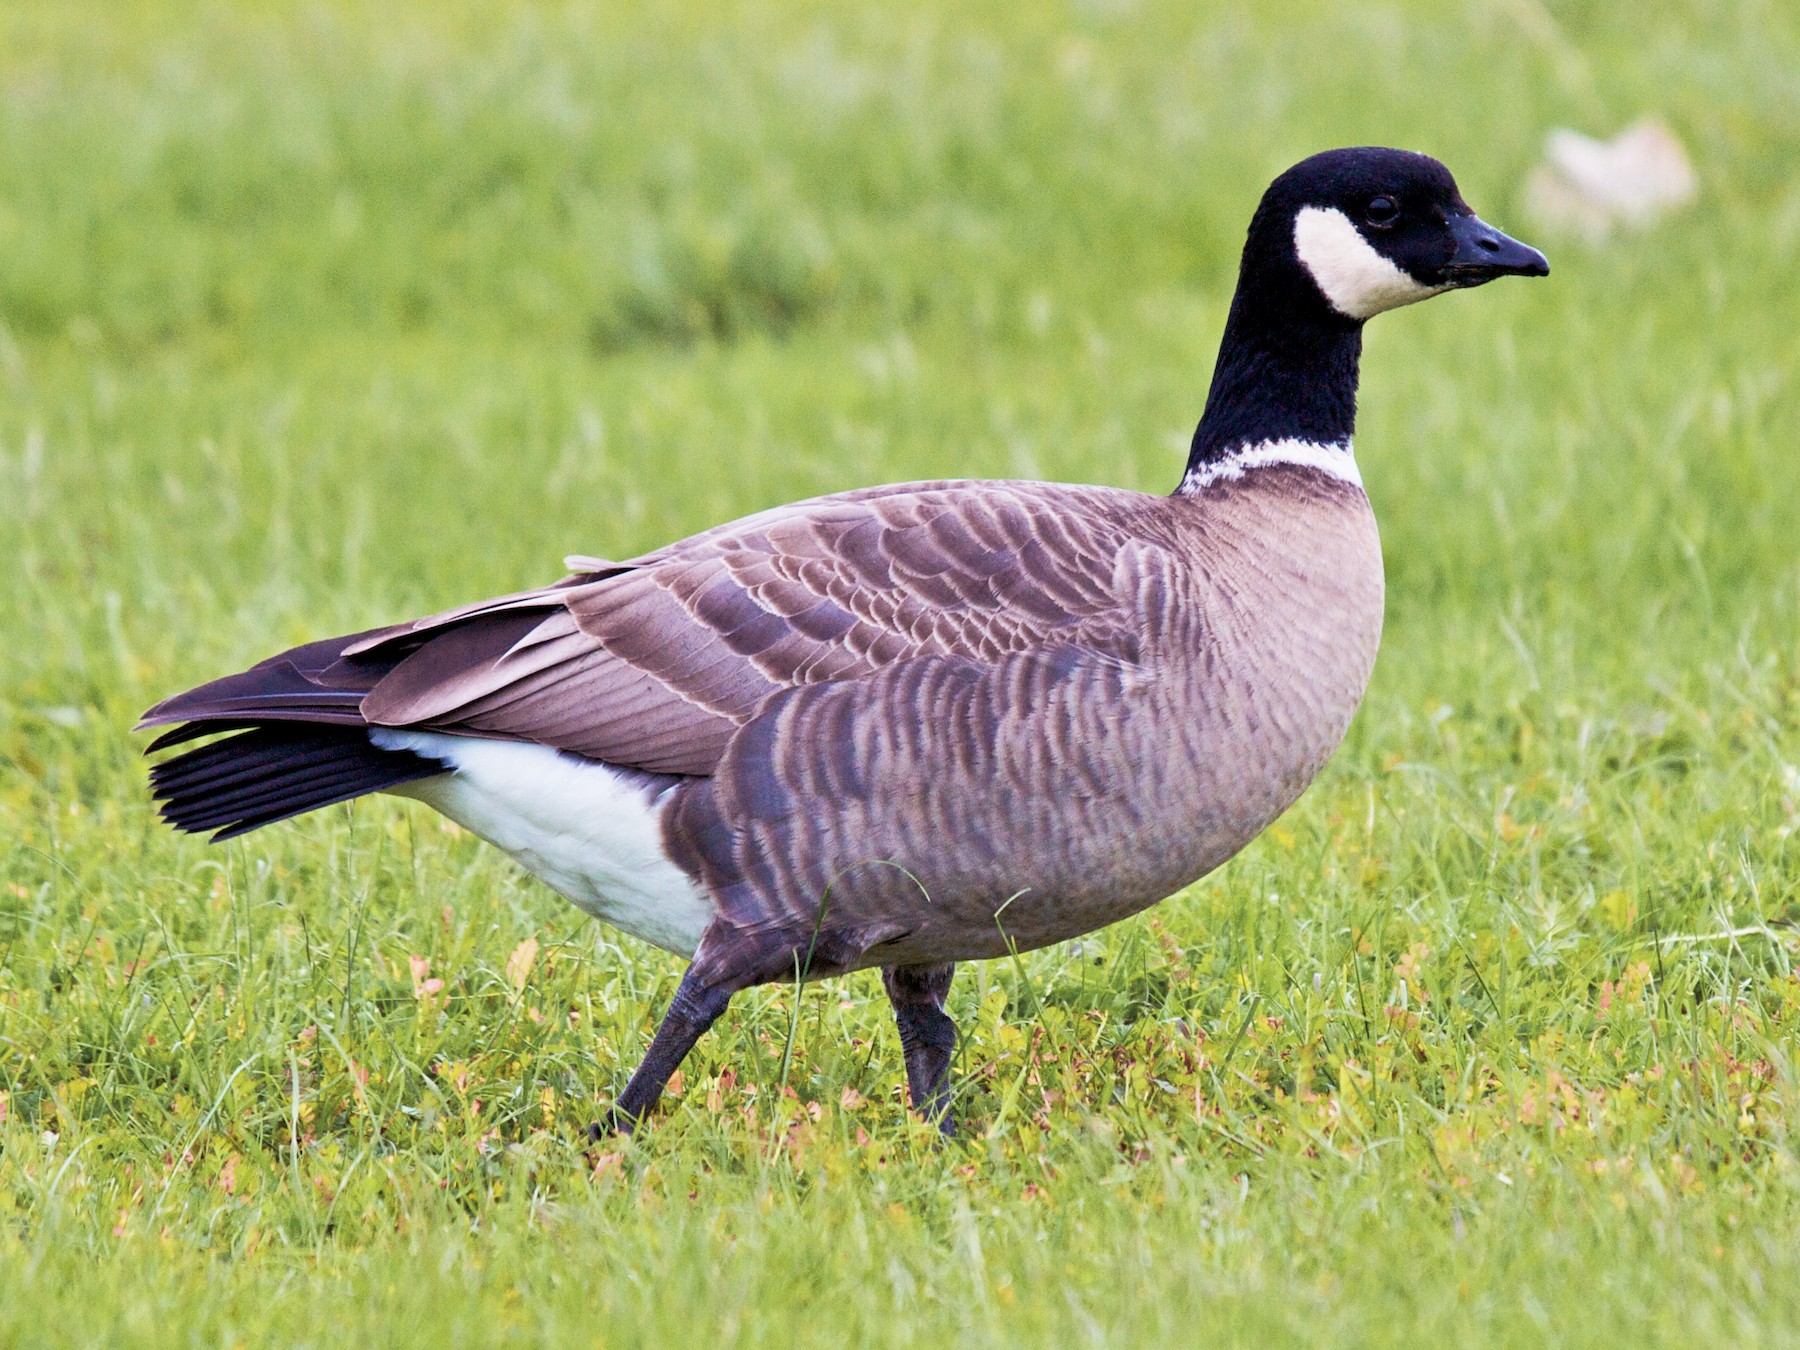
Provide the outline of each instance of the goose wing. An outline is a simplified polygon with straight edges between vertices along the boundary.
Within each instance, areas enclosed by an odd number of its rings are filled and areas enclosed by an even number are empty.
[[[539,742],[616,764],[671,774],[710,775],[734,734],[774,695],[797,686],[859,679],[912,657],[950,656],[988,663],[1048,646],[1075,646],[1132,661],[1140,639],[1116,564],[1134,545],[1122,505],[1136,494],[1049,484],[983,482],[909,485],[820,498],[748,517],[630,561],[572,577],[554,587],[473,606],[365,635],[315,678],[323,685],[361,692],[359,711],[366,722]]]

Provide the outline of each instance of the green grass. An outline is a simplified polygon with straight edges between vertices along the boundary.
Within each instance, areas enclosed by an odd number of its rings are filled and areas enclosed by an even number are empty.
[[[1800,83],[1800,18],[1780,4],[1280,3],[1241,13],[1177,3],[841,5],[91,5],[18,2],[0,9],[0,1076],[0,1344],[599,1344],[1800,1343],[1800,839]],[[1553,277],[1435,301],[1372,325],[1358,449],[1388,547],[1390,622],[1372,690],[1345,749],[1301,805],[1220,875],[1094,939],[959,976],[963,1138],[941,1152],[902,1108],[897,1045],[873,976],[742,996],[650,1130],[592,1163],[578,1137],[639,1055],[680,963],[607,933],[424,810],[374,799],[212,848],[153,820],[131,721],[153,699],[296,642],[547,580],[569,550],[622,556],[762,505],[866,482],[950,474],[1043,476],[1167,489],[1199,410],[1249,208],[1271,174],[1313,149],[1372,140],[1438,152],[1480,211],[1552,253]],[[1606,133],[1647,109],[1667,117],[1696,155],[1701,204],[1602,250],[1542,235],[1521,214],[1520,183],[1552,125]]]

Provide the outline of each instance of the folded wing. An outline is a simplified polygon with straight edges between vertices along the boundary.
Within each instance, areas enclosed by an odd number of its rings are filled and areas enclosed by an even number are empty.
[[[714,529],[641,558],[576,575],[550,588],[477,604],[410,623],[295,649],[247,671],[171,699],[147,712],[143,725],[188,724],[159,743],[274,719],[406,727],[537,742],[608,762],[671,775],[710,775],[736,730],[782,689],[862,677],[912,656],[956,656],[986,663],[1051,644],[1087,647],[1132,661],[1139,638],[1127,616],[1138,611],[1120,591],[1113,564],[1133,543],[1121,492],[1035,483],[983,483],[979,492],[947,483],[884,488],[798,503]]]

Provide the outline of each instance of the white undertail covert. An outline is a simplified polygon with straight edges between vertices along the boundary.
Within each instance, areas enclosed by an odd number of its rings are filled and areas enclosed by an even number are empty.
[[[409,750],[452,766],[451,771],[389,790],[422,801],[511,856],[524,868],[588,913],[660,948],[691,958],[714,911],[710,901],[665,853],[660,825],[667,797],[602,763],[580,759],[540,744],[386,728],[370,728],[370,741],[384,750]]]

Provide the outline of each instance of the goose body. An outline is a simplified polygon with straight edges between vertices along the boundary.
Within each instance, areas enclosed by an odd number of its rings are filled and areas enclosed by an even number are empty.
[[[1340,740],[1372,669],[1381,617],[1380,545],[1360,486],[1305,466],[1274,462],[1177,498],[1034,483],[927,483],[810,501],[597,579],[547,591],[541,625],[601,629],[616,605],[668,605],[657,631],[714,647],[771,611],[768,577],[793,573],[782,608],[817,616],[830,587],[806,582],[860,568],[857,595],[868,615],[827,640],[805,634],[794,618],[768,628],[763,650],[733,655],[738,671],[707,670],[714,706],[753,710],[663,766],[701,773],[620,774],[630,748],[589,744],[587,759],[537,743],[413,729],[426,716],[474,721],[464,707],[400,705],[370,739],[450,765],[451,772],[400,786],[506,851],[573,902],[646,941],[691,957],[715,918],[736,931],[810,933],[824,896],[836,968],[992,957],[1080,935],[1157,901],[1228,859],[1296,798]],[[883,641],[904,640],[913,651],[857,679],[814,674]],[[674,592],[705,568],[709,619]],[[992,581],[1002,558],[1005,578],[1029,583],[1036,611]],[[670,718],[692,717],[698,690],[678,690]],[[530,647],[495,664],[536,671]],[[600,641],[585,640],[575,663],[605,654]],[[1021,556],[1045,559],[1036,578],[1018,564]],[[867,541],[859,558],[842,539]]]
[[[736,990],[759,982],[882,967],[918,1105],[940,1112],[954,1030],[941,1008],[954,964],[1069,939],[1135,913],[1219,866],[1293,803],[1340,743],[1370,678],[1384,599],[1379,539],[1350,446],[1361,323],[1373,312],[1507,272],[1542,273],[1542,258],[1478,222],[1436,160],[1389,150],[1316,155],[1276,181],[1258,211],[1207,407],[1180,487],[1170,496],[1039,482],[949,481],[862,489],[769,510],[618,564],[585,558],[558,584],[372,632],[311,644],[157,705],[143,724],[176,724],[153,748],[228,729],[236,734],[163,762],[152,773],[165,816],[179,827],[229,835],[372,790],[413,795],[490,841],[590,914],[693,961],[648,1056],[619,1099],[614,1124],[626,1129],[657,1101],[663,1081]]]

